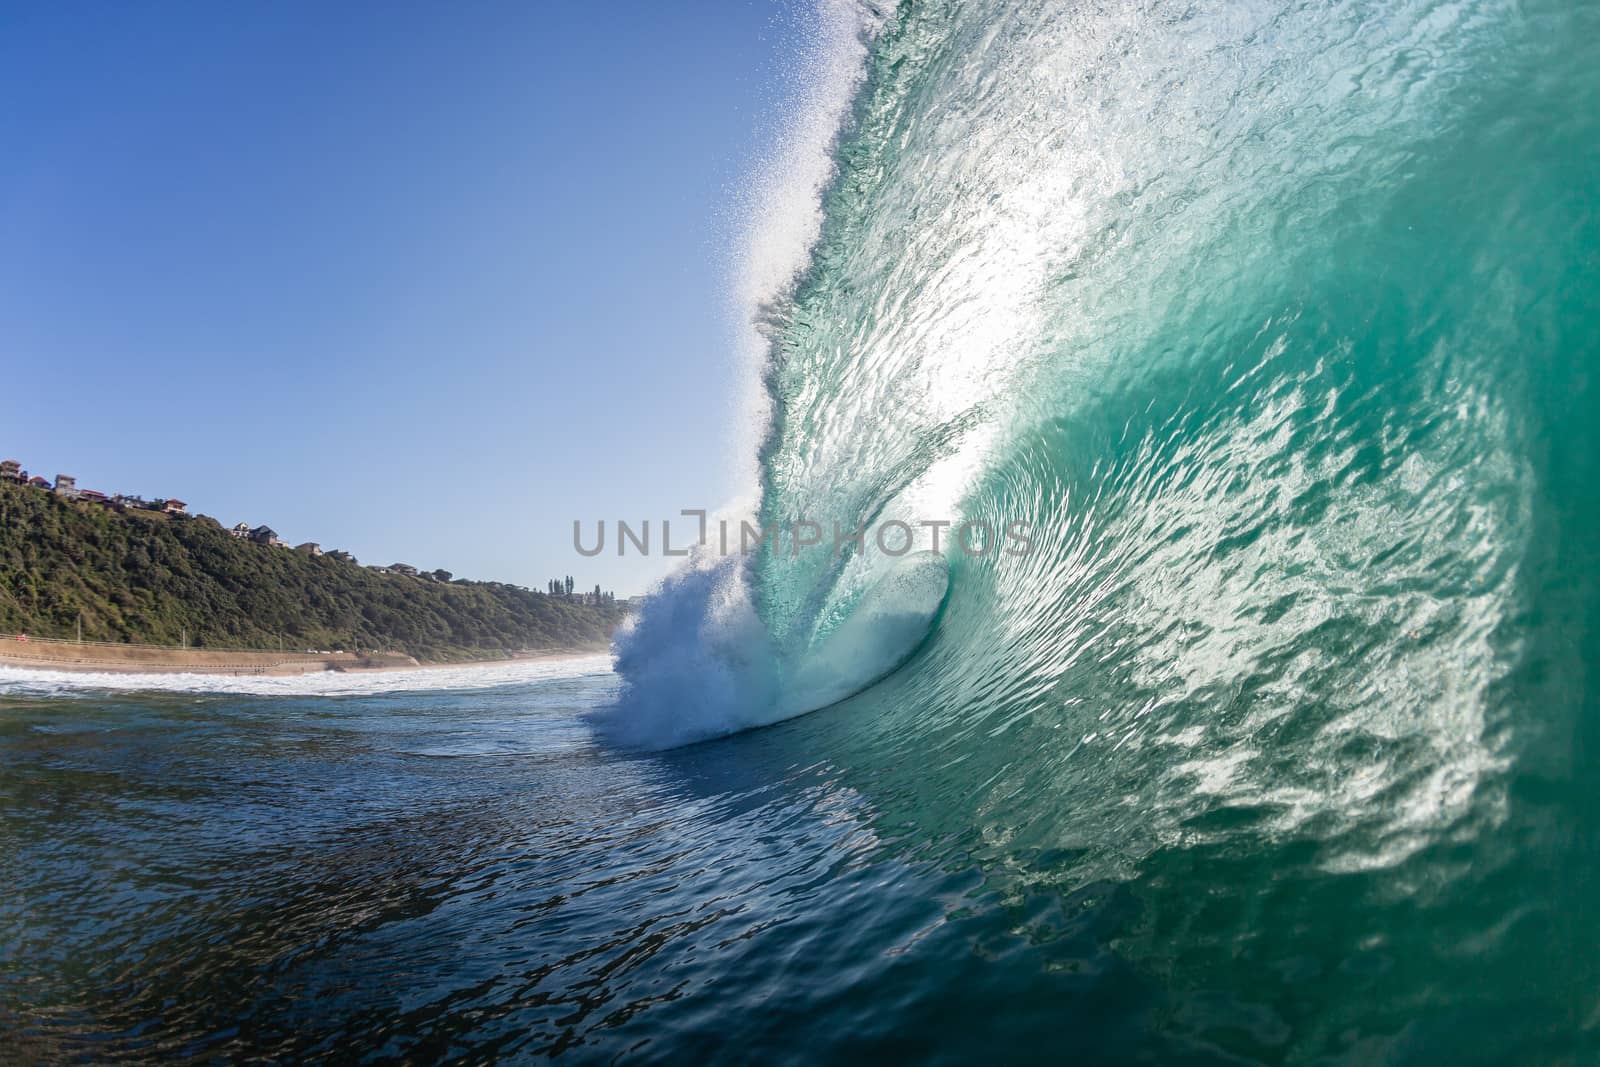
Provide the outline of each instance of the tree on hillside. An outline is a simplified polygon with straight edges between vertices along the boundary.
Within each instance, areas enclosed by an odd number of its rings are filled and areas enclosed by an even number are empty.
[[[558,601],[508,584],[472,582],[397,582],[376,572],[333,559],[260,549],[210,522],[151,521],[147,515],[71,505],[50,494],[0,481],[0,633],[73,638],[81,615],[84,638],[177,646],[185,640],[194,647],[276,649],[284,635],[300,647],[397,649],[427,659],[455,659],[537,647],[571,646],[603,641],[618,620],[614,613],[595,606]],[[550,591],[567,588],[566,580],[550,579]],[[433,571],[439,581],[451,578],[448,572]]]

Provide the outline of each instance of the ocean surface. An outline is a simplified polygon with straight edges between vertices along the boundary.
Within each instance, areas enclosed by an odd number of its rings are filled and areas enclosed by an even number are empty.
[[[1600,1062],[1600,397],[1600,7],[1588,2],[1018,3],[820,4],[809,86],[761,193],[745,275],[754,320],[750,520],[821,524],[822,544],[743,557],[703,553],[658,589],[609,660],[355,679],[147,682],[0,673],[0,1056],[17,1062],[586,1061],[1584,1064]],[[830,535],[903,521],[930,552],[934,521],[1028,531],[1027,551],[940,549],[939,584],[913,598],[904,560]],[[804,712],[899,666],[853,698]]]

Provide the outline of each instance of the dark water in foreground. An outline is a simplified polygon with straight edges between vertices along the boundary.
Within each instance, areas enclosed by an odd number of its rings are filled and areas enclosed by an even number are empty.
[[[1593,1062],[1599,1021],[1593,769],[1557,752],[1400,861],[1353,870],[1316,830],[1276,835],[1268,811],[1234,808],[1202,814],[1153,843],[1130,831],[1126,851],[1032,847],[1034,829],[992,809],[979,786],[1001,768],[910,761],[886,739],[910,721],[891,706],[852,705],[707,745],[639,758],[598,750],[578,714],[613,694],[614,678],[597,673],[472,691],[321,697],[172,694],[0,697],[0,1059],[10,1062],[356,1061],[481,1063],[562,1054],[574,1060],[860,1061],[885,1059],[1219,1062]],[[1075,781],[1064,773],[1052,794],[1016,806],[1058,830],[1073,823]]]

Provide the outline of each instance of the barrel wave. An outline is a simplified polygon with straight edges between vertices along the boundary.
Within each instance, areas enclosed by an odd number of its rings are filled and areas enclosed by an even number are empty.
[[[986,871],[984,890],[1021,907],[1041,885],[1081,895],[1137,878],[1149,922],[1119,922],[1121,948],[1149,962],[1179,925],[1193,937],[1178,968],[1191,990],[1205,988],[1207,922],[1271,926],[1258,945],[1293,970],[1295,932],[1333,922],[1342,894],[1369,895],[1373,929],[1328,931],[1349,948],[1350,972],[1306,974],[1332,1002],[1385,1003],[1391,1037],[1428,997],[1448,1006],[1429,1035],[1471,1057],[1498,1046],[1449,1043],[1454,1013],[1529,1011],[1549,1046],[1516,1045],[1520,1055],[1567,1054],[1600,1020],[1593,963],[1547,955],[1553,938],[1593,936],[1595,766],[1596,555],[1600,497],[1593,377],[1600,350],[1600,14],[1593,4],[1462,2],[1204,5],[1028,3],[909,4],[860,16],[865,65],[835,144],[817,237],[801,272],[757,308],[765,359],[758,518],[770,524],[801,517],[849,531],[901,520],[932,550],[930,520],[1029,529],[1029,551],[966,553],[942,527],[950,590],[932,631],[901,669],[805,722],[806,742],[871,785],[879,828],[913,825]],[[675,745],[777,722],[807,703],[786,690],[900,560],[824,538],[822,545],[699,564],[668,582],[618,646],[623,691],[607,722],[641,744]],[[1334,1012],[1321,1014],[1298,1054],[1365,1055]],[[1228,871],[1258,887],[1226,897],[1227,918],[1181,896]],[[1481,991],[1430,978],[1477,951],[1498,976]],[[1251,1047],[1267,1061],[1294,1054],[1255,1031]],[[1520,847],[1572,841],[1531,862]]]
[[[1585,523],[1593,440],[1583,408],[1596,341],[1594,49],[1571,46],[1600,27],[1593,7],[1452,3],[1253,6],[1210,12],[1188,5],[904,5],[891,16],[860,12],[866,69],[835,145],[818,234],[802,272],[758,307],[766,360],[759,518],[774,525],[801,517],[838,531],[903,522],[953,566],[951,608],[895,697],[965,730],[1045,720],[1107,746],[1177,745],[1247,792],[1253,761],[1239,745],[1281,722],[1305,745],[1290,780],[1273,773],[1258,788],[1285,796],[1343,772],[1336,752],[1364,735],[1415,748],[1391,768],[1407,780],[1425,764],[1442,803],[1464,802],[1501,757],[1508,679],[1540,657],[1567,658],[1551,684],[1578,684],[1571,628],[1591,605]],[[632,715],[681,720],[658,735],[686,740],[770,721],[796,703],[785,687],[900,557],[825,537],[820,544],[707,563],[670,582],[620,649]],[[1029,552],[965,552],[951,534],[961,522],[1030,530]],[[660,701],[663,665],[689,656],[720,692],[696,696],[693,676]],[[695,723],[694,703],[719,705],[715,724]]]

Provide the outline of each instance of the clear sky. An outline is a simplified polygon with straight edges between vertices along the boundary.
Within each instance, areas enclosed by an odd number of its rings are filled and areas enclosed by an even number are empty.
[[[773,0],[722,3],[226,4],[42,4],[0,7],[0,357],[5,396],[0,453],[47,477],[70,472],[84,488],[179,498],[226,523],[267,523],[292,542],[314,540],[374,563],[402,562],[539,587],[554,574],[641,593],[662,560],[581,559],[570,548],[572,519],[646,518],[721,503],[730,494],[734,341],[728,292],[740,191],[769,138],[796,13]]]

